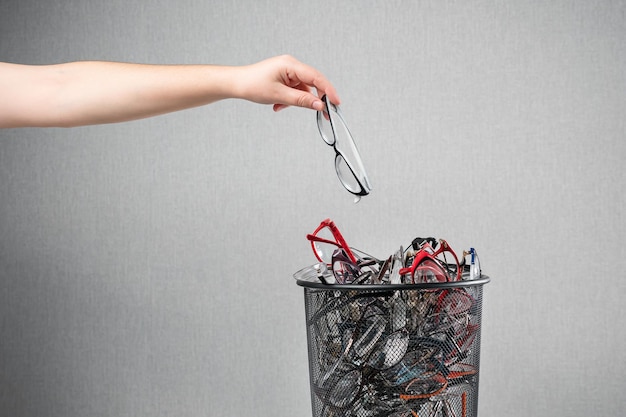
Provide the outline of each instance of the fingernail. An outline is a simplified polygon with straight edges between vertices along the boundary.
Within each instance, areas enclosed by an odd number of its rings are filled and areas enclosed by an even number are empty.
[[[321,101],[317,100],[318,101],[314,101],[312,107],[313,109],[318,111],[322,111],[324,107],[324,105]]]

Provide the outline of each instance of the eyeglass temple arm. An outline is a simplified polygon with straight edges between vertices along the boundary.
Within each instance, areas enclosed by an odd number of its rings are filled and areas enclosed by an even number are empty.
[[[311,234],[314,236],[321,230],[325,227],[328,227],[336,241],[332,243],[341,247],[346,250],[346,252],[351,260],[356,264],[357,260],[341,233],[335,224],[331,219],[327,218],[321,222],[317,229]],[[324,243],[330,242],[329,240]],[[316,239],[321,239],[320,237]],[[308,240],[308,234],[307,237]]]
[[[306,234],[306,239],[313,242],[318,242],[322,243],[331,244],[341,248],[342,246],[338,243],[337,242],[318,237],[312,234]]]

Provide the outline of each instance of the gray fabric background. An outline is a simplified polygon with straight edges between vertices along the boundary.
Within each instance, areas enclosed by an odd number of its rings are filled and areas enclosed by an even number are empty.
[[[274,115],[270,107],[235,100],[143,121],[70,129],[17,129],[0,131],[0,414],[4,416],[310,416],[310,404],[302,290],[292,281],[291,273],[314,262],[305,238],[325,217],[332,217],[352,245],[384,258],[417,235],[443,236],[456,248],[476,246],[491,282],[485,289],[479,410],[481,416],[617,416],[625,413],[626,279],[625,218],[626,3],[617,1],[475,1],[295,2],[291,1],[109,0],[0,0],[0,61],[39,64],[92,59],[155,63],[201,63],[244,64],[286,52],[319,68],[334,82],[343,100],[343,111],[360,148],[375,191],[356,206],[338,183],[332,164],[332,152],[318,137],[313,112],[294,108]]]

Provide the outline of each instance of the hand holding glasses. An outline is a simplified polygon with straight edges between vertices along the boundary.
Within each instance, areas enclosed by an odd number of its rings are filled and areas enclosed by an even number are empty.
[[[355,202],[358,202],[362,196],[369,194],[371,190],[371,186],[363,165],[361,158],[353,138],[340,111],[339,106],[334,104],[324,95],[322,99],[326,110],[317,112],[317,123],[320,134],[323,140],[335,150],[335,166],[338,177],[344,187],[356,197]]]

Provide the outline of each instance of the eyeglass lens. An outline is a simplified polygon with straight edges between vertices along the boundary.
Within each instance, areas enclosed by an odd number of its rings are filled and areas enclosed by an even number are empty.
[[[450,280],[445,270],[438,264],[434,261],[430,259],[426,259],[420,263],[415,270],[414,279],[415,283],[428,283],[445,282]]]
[[[335,250],[336,250],[341,246],[319,241],[314,241],[312,242],[318,258],[327,264],[330,265],[332,261],[332,256]],[[322,229],[317,232],[316,236],[326,241],[335,242],[336,240],[331,230],[327,227],[323,227]]]

